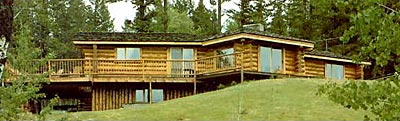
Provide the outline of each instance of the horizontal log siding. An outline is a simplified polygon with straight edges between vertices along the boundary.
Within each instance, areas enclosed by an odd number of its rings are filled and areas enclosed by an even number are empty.
[[[251,71],[257,71],[258,69],[258,46],[254,45],[250,42],[244,42],[243,44],[239,42],[235,42],[237,43],[234,43],[234,51],[237,52],[243,52],[243,62],[244,60],[243,66],[244,70]],[[240,67],[240,64],[241,61],[239,57],[237,61],[239,62],[239,63],[237,63]]]
[[[361,79],[362,77],[362,70],[361,65],[354,64],[348,63],[341,63],[329,61],[325,61],[323,60],[306,58],[306,64],[305,68],[306,72],[306,75],[309,76],[325,77],[325,71],[326,63],[343,65],[344,67],[344,73],[345,79]]]
[[[150,46],[152,47],[144,46],[145,47],[141,47],[141,59],[151,59],[155,61],[148,61],[144,63],[148,64],[150,65],[145,65],[145,71],[144,69],[145,74],[167,74],[169,70],[168,69],[169,62],[163,61],[161,60],[165,60],[169,58],[166,57],[170,54],[167,53],[167,47],[158,47]],[[160,61],[157,61],[158,60]]]
[[[305,72],[306,76],[310,76],[325,77],[325,62],[322,60],[310,59],[306,58],[305,61]]]
[[[363,77],[362,78],[363,72],[362,67],[361,65],[351,64],[347,64],[349,65],[345,65],[345,78],[348,79],[362,79]]]
[[[297,63],[296,65],[297,61],[297,54],[296,50],[288,49],[290,48],[285,48],[285,52],[284,56],[285,55],[284,59],[285,63],[285,67],[286,71],[285,69],[286,74],[288,74],[292,75],[297,73]]]

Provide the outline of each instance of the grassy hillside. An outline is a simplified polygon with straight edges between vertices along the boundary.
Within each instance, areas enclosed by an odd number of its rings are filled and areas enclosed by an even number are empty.
[[[364,112],[349,110],[342,107],[330,101],[325,97],[320,97],[315,95],[317,90],[317,85],[323,83],[323,80],[299,79],[277,79],[275,80],[269,80],[249,82],[221,90],[188,97],[145,106],[138,108],[130,108],[105,111],[68,113],[68,118],[74,120],[78,119],[83,120],[239,120],[325,120],[362,120]],[[52,115],[58,117],[65,114]]]

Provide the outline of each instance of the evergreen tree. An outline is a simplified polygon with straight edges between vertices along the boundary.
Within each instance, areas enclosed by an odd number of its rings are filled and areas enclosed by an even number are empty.
[[[95,4],[92,6],[86,6],[83,1],[71,1],[53,0],[35,1],[15,0],[16,3],[14,8],[17,15],[14,23],[19,29],[21,25],[27,25],[32,31],[33,40],[35,44],[35,47],[41,48],[41,58],[51,55],[56,58],[76,58],[80,56],[80,52],[73,47],[71,40],[74,34],[84,31],[112,31],[113,27],[109,14],[105,5],[106,3],[100,0],[94,1],[90,1]]]
[[[113,31],[114,26],[113,23],[114,20],[111,19],[109,11],[108,12],[106,4],[108,2],[105,0],[89,0],[90,4],[91,2],[91,7],[87,7],[89,8],[88,12],[89,16],[87,19],[92,26],[93,26],[93,30],[91,31],[98,31],[109,32]]]
[[[218,29],[217,18],[215,11],[210,10],[206,8],[203,2],[205,1],[201,0],[200,0],[198,4],[198,6],[193,12],[193,16],[191,17],[194,24],[194,28],[199,34],[203,34],[210,35],[219,33]]]

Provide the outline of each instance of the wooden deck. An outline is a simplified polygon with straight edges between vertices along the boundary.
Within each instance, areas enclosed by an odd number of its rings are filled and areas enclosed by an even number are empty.
[[[235,53],[233,54],[216,56],[193,60],[154,60],[150,59],[130,60],[91,59],[52,59],[44,61],[34,60],[32,65],[39,65],[28,69],[21,69],[17,70],[9,69],[10,72],[15,75],[20,75],[24,73],[33,74],[46,74],[50,81],[51,82],[151,82],[172,82],[185,83],[187,82],[192,83],[196,81],[197,76],[223,73],[241,70],[242,53]]]

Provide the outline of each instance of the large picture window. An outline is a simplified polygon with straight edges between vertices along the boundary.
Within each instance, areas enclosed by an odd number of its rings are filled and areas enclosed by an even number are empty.
[[[274,72],[281,71],[283,69],[282,62],[282,51],[281,49],[277,49],[268,47],[260,47],[260,67],[262,72]]]
[[[140,48],[117,48],[117,59],[120,60],[125,60],[140,59]]]
[[[331,64],[326,64],[325,73],[325,77],[328,79],[343,80],[344,78],[344,69],[343,65]]]

